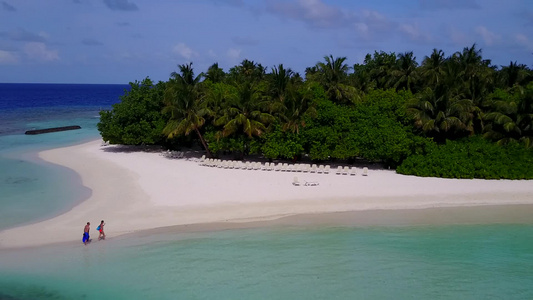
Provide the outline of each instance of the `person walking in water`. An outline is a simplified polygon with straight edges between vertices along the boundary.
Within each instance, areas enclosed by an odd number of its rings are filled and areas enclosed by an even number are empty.
[[[98,240],[105,240],[104,226],[105,226],[104,220],[102,220],[100,224],[97,228],[97,229],[99,232],[99,236]]]
[[[90,229],[90,222],[87,222],[87,225],[85,225],[84,230],[82,242],[86,245],[90,242],[90,237],[89,233]]]

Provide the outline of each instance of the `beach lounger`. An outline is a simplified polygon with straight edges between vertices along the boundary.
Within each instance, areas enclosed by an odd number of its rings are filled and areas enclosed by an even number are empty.
[[[317,186],[320,184],[317,182],[305,182],[305,184],[303,185],[308,186]]]
[[[317,170],[317,173],[322,174],[324,171],[324,165],[320,165]]]
[[[329,174],[330,170],[330,165],[326,165],[324,169],[324,173],[326,174]]]
[[[254,168],[254,170],[260,170],[262,168],[262,164],[260,162],[256,162]]]
[[[274,169],[274,171],[280,171],[281,169],[281,163],[280,163],[276,164],[276,165]]]
[[[282,171],[288,171],[288,164],[287,163],[283,163],[281,170]]]
[[[337,175],[341,175],[343,170],[342,166],[338,166],[337,169],[336,173]]]
[[[204,166],[206,161],[205,155],[203,155],[199,160],[198,158],[198,162],[200,166]]]
[[[362,175],[364,176],[368,176],[368,169],[369,168],[365,167],[363,169]]]
[[[298,177],[294,177],[292,184],[296,186],[300,186],[300,182],[298,181]]]
[[[356,167],[351,167],[350,174],[351,175],[356,175],[357,174],[357,170]]]
[[[348,175],[349,173],[349,167],[347,166],[345,166],[343,170],[343,175]]]

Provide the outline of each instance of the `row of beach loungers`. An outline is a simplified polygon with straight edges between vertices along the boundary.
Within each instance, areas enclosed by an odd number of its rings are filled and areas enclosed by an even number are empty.
[[[214,167],[228,169],[258,170],[269,171],[292,172],[317,173],[322,174],[329,174],[331,170],[330,165],[305,164],[269,163],[262,164],[261,162],[247,162],[216,159],[206,159],[204,155],[199,160],[199,164],[202,166]],[[357,175],[357,167],[338,166],[336,170],[336,175]],[[368,168],[364,167],[362,170],[362,176],[368,176]]]
[[[185,158],[185,153],[181,151],[170,151],[170,150],[161,154],[168,158],[179,159]]]

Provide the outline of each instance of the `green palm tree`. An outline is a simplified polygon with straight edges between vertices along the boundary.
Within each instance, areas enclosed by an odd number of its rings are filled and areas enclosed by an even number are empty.
[[[423,91],[416,95],[408,107],[408,111],[415,121],[415,126],[428,136],[434,138],[438,142],[444,142],[445,140],[472,134],[474,129],[472,119],[475,108],[471,100],[463,98],[460,95],[454,94],[444,85],[440,85],[434,90],[428,87]]]
[[[299,92],[294,94],[284,102],[280,118],[283,123],[282,130],[286,131],[290,131],[299,135],[300,128],[306,126],[306,119],[317,117],[317,111],[313,102],[312,103],[313,95],[312,88],[308,85],[302,86]]]
[[[416,72],[418,64],[416,61],[416,57],[414,57],[413,52],[406,52],[398,55],[398,57],[396,69],[391,72],[393,76],[395,82],[393,86],[397,90],[404,89],[411,92],[417,76]]]
[[[507,88],[511,88],[516,85],[522,85],[528,78],[529,73],[531,72],[526,65],[522,64],[517,64],[516,60],[514,64],[511,60],[509,66],[502,66],[501,70],[498,73],[500,82],[503,86]]]
[[[433,87],[439,84],[443,76],[444,70],[444,64],[447,62],[444,56],[444,52],[441,50],[433,49],[432,53],[429,57],[425,56],[421,66],[421,73],[422,77],[426,79],[426,85]]]
[[[325,62],[317,62],[316,69],[319,74],[319,79],[322,85],[323,85],[331,100],[340,103],[346,103],[353,102],[356,94],[356,90],[347,84],[348,74],[350,67],[345,63],[346,57],[333,58],[332,54],[330,56],[324,56]]]
[[[234,98],[230,100],[225,109],[222,116],[215,120],[215,125],[223,125],[222,135],[226,137],[238,132],[242,132],[250,138],[254,136],[260,136],[266,129],[266,125],[274,120],[274,118],[271,114],[261,111],[264,106],[261,100],[261,96],[258,90],[252,82],[244,82],[236,86],[236,94]]]
[[[194,76],[194,72],[192,67],[192,63],[179,65],[180,73],[172,72],[164,97],[165,106],[162,112],[170,114],[170,119],[162,132],[169,138],[181,135],[187,135],[194,131],[197,135],[209,157],[211,157],[211,153],[205,140],[200,130],[205,123],[205,116],[209,115],[210,111],[204,104],[204,100],[203,93],[200,86],[200,81],[203,75]]]
[[[490,60],[484,60],[482,57],[482,49],[476,49],[476,44],[473,44],[471,48],[465,47],[462,52],[457,52],[452,56],[451,61],[459,66],[460,70],[458,77],[463,81],[463,92],[467,98],[471,99],[477,106],[481,105],[491,91],[492,87],[494,84],[494,68],[490,66]]]
[[[247,60],[249,59],[244,59],[241,64],[230,69],[228,76],[232,82],[243,83],[241,82],[249,81],[258,82],[264,78],[267,69],[260,64],[253,61]]]
[[[308,87],[304,88],[303,80],[298,73],[294,73],[291,69],[285,69],[282,63],[276,67],[272,68],[272,72],[266,76],[268,84],[266,98],[269,103],[268,108],[269,113],[278,117],[282,124],[282,131],[290,131],[294,133],[298,133],[300,128],[305,126],[305,117],[316,115],[316,110],[309,99],[313,99]]]
[[[364,61],[369,74],[371,80],[374,84],[377,89],[387,89],[392,88],[394,83],[392,79],[392,72],[395,68],[397,62],[397,58],[395,53],[386,53],[382,51],[380,52],[375,51],[373,55],[367,54]]]
[[[499,144],[506,144],[512,141],[522,142],[527,148],[533,148],[533,83],[530,83],[525,89],[519,86],[515,87],[514,92],[515,96],[512,96],[507,99],[497,98],[493,99],[491,107],[492,111],[486,114],[484,118],[486,122],[484,137],[494,140]]]
[[[296,74],[290,69],[285,69],[282,63],[276,67],[272,68],[272,72],[268,78],[269,84],[268,94],[276,101],[283,103],[287,96],[290,83],[291,83],[291,78]]]
[[[210,80],[211,82],[216,83],[222,82],[225,78],[226,74],[221,67],[220,69],[218,63],[215,63],[209,67],[208,70],[205,75],[206,80]]]

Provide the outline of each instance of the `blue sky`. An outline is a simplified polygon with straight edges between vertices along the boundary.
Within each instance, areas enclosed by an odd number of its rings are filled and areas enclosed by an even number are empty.
[[[87,83],[125,83],[149,77],[155,80],[167,80],[171,72],[177,70],[177,65],[192,61],[196,72],[203,72],[216,61],[226,71],[246,58],[270,67],[281,63],[302,74],[306,67],[313,66],[325,56],[346,57],[349,65],[362,62],[366,54],[380,51],[400,53],[412,50],[419,62],[435,48],[442,49],[447,56],[475,43],[483,50],[483,57],[492,60],[494,65],[508,65],[511,60],[533,67],[533,0],[336,0],[82,0],[0,0],[0,82]]]

